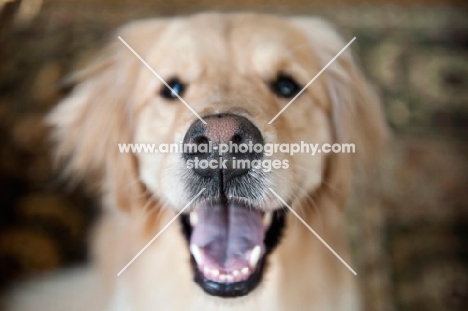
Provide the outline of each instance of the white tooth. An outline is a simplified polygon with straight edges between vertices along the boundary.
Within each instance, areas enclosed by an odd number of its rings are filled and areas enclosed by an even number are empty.
[[[192,226],[196,226],[198,222],[198,216],[197,212],[191,212],[189,218],[190,216],[190,223]]]
[[[207,274],[209,274],[210,270],[208,267],[204,267],[204,272],[205,276]]]
[[[214,277],[217,277],[219,274],[219,270],[215,269],[213,269],[212,268],[211,273]]]
[[[246,267],[242,269],[241,272],[245,275],[249,274],[249,268]]]
[[[194,244],[192,245],[191,245],[190,249],[193,256],[198,265],[201,265],[203,262],[203,257],[201,252],[198,246]]]
[[[234,281],[234,277],[231,275],[226,275],[226,280],[229,282],[233,282]]]
[[[235,270],[232,272],[233,276],[237,277],[240,273],[238,270]]]
[[[272,219],[272,212],[265,212],[263,216],[263,223],[264,227],[269,227],[271,225]]]
[[[226,275],[222,274],[219,276],[219,280],[221,281],[225,281],[226,279]]]
[[[253,268],[256,266],[260,258],[261,252],[261,247],[258,245],[252,249],[249,260],[249,265]]]

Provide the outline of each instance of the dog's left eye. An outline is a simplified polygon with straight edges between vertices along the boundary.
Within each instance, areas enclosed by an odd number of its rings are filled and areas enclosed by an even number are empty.
[[[170,80],[166,83],[172,88],[172,91],[167,87],[164,84],[160,92],[161,97],[171,100],[177,98],[177,95],[182,96],[185,90],[185,86],[179,79],[175,78],[174,78]]]
[[[301,89],[298,83],[291,77],[290,76],[281,74],[277,78],[271,85],[271,87],[273,91],[278,97],[283,98],[291,98],[295,96],[300,90]]]

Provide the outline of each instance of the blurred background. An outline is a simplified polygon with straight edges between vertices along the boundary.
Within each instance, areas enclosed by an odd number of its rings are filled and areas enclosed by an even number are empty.
[[[380,178],[367,182],[358,182],[348,210],[350,221],[349,230],[358,278],[365,296],[366,310],[436,311],[468,310],[468,2],[462,1],[421,0],[416,2],[407,0],[332,1],[302,0],[196,0],[192,1],[60,0],[0,0],[0,289],[35,274],[80,263],[86,260],[87,230],[97,214],[96,201],[79,186],[66,185],[52,169],[46,135],[48,130],[40,123],[43,117],[67,91],[58,87],[59,79],[91,59],[113,29],[130,20],[147,17],[180,15],[208,10],[227,11],[252,11],[268,13],[320,15],[337,24],[346,38],[357,37],[351,48],[370,79],[380,93],[395,138],[381,163]]]

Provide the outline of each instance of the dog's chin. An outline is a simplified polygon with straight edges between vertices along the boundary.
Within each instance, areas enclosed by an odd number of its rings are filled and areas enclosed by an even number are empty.
[[[285,209],[278,209],[272,212],[265,213],[251,206],[247,206],[240,201],[234,200],[223,202],[214,198],[199,204],[190,215],[182,215],[181,220],[184,235],[187,239],[191,256],[191,262],[194,280],[207,294],[226,298],[244,296],[253,291],[261,282],[267,266],[267,260],[269,255],[279,243],[285,226]]]

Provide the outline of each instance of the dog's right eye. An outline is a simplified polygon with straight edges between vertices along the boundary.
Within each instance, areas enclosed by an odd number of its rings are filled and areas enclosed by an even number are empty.
[[[160,92],[161,97],[171,100],[177,98],[177,94],[180,98],[182,96],[185,90],[185,86],[178,78],[174,78],[170,80],[167,83],[171,89],[164,85],[163,86]]]
[[[295,96],[302,89],[299,85],[291,76],[283,74],[280,74],[277,78],[272,84],[271,82],[271,87],[273,91],[278,97],[283,98],[291,98]]]

